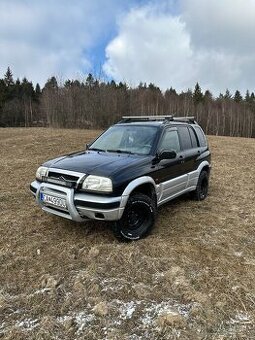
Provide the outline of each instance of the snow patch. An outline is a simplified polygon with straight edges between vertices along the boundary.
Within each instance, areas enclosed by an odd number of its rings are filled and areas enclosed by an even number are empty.
[[[122,305],[120,309],[120,318],[124,320],[129,319],[131,319],[133,314],[135,311],[137,306],[135,305],[140,303],[132,301],[131,301],[130,302],[124,303]]]
[[[78,333],[82,331],[87,324],[94,320],[95,316],[92,314],[86,314],[86,312],[81,312],[75,315],[74,316],[75,321],[78,327],[77,333],[78,331]]]
[[[252,322],[250,316],[246,313],[238,312],[235,316],[235,317],[230,320],[230,323],[233,324],[251,324]]]
[[[179,304],[175,302],[171,301],[165,301],[160,303],[153,302],[152,301],[150,306],[146,307],[144,310],[145,312],[141,319],[141,320],[143,324],[148,326],[155,322],[155,319],[160,316],[166,313],[175,315],[178,314],[184,317],[188,316],[190,310],[194,304],[195,303],[185,304]]]
[[[67,322],[67,321],[74,320],[74,322],[77,326],[77,333],[81,333],[86,326],[95,319],[95,315],[82,311],[83,312],[74,313],[70,315],[66,315],[58,317],[57,320],[59,323],[63,324]]]
[[[39,323],[38,319],[34,319],[29,318],[25,319],[21,321],[17,322],[15,326],[24,329],[22,330],[30,331],[37,327]]]
[[[36,290],[34,293],[27,295],[31,297],[37,295],[46,293],[52,290],[50,289],[52,288],[44,288]]]
[[[243,253],[242,251],[234,251],[233,255],[234,254],[236,257],[240,257],[244,254]]]
[[[103,280],[102,280],[100,284],[102,288],[102,292],[113,291],[118,291],[123,289],[125,284],[127,283],[126,280],[121,279],[117,278],[108,278]]]

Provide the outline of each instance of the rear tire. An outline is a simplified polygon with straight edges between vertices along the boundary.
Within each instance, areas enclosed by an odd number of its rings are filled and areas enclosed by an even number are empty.
[[[209,176],[207,171],[202,171],[200,174],[198,181],[197,186],[195,190],[191,192],[191,195],[192,199],[199,201],[200,201],[204,200],[207,196],[208,194],[209,180]]]
[[[113,232],[116,238],[122,241],[128,241],[137,240],[142,238],[146,236],[151,230],[153,226],[155,221],[156,211],[156,206],[154,201],[148,196],[143,194],[138,193],[131,196],[128,201],[122,217],[119,221],[116,221],[113,227]]]

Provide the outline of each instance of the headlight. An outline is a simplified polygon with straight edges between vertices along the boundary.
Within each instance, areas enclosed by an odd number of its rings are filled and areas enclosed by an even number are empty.
[[[82,188],[86,190],[96,191],[107,192],[112,192],[112,183],[111,179],[104,177],[89,175],[84,181],[82,185]]]
[[[47,174],[48,168],[46,167],[40,166],[37,170],[36,175],[36,179],[40,180],[41,181],[43,176],[46,176]]]

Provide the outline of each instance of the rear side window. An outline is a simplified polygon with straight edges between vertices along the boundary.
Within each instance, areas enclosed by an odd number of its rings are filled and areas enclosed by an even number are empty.
[[[183,150],[187,150],[192,148],[192,146],[190,134],[188,130],[188,127],[184,126],[178,126],[179,136],[180,134],[180,140],[182,147]]]
[[[194,131],[191,127],[188,127],[188,128],[190,135],[192,143],[192,146],[193,148],[197,148],[198,146],[198,141]]]
[[[202,130],[199,126],[194,126],[194,128],[196,132],[199,142],[200,146],[202,147],[206,147],[207,145],[207,141],[205,136]]]

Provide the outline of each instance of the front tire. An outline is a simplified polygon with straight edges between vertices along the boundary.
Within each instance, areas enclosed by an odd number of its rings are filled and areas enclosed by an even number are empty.
[[[200,201],[204,200],[207,196],[208,195],[209,179],[209,175],[207,171],[202,171],[200,174],[197,185],[195,191],[191,192],[191,195],[194,200]]]
[[[142,238],[146,236],[151,230],[155,222],[156,210],[155,202],[151,198],[146,195],[138,193],[131,196],[128,201],[122,217],[119,221],[116,221],[113,227],[113,231],[116,238],[123,241],[128,241],[137,240]]]

